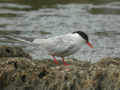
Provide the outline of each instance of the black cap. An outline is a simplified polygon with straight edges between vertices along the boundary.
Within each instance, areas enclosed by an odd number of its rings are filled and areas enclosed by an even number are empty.
[[[76,31],[72,33],[77,33],[84,39],[88,42],[89,40],[88,35],[82,31]]]

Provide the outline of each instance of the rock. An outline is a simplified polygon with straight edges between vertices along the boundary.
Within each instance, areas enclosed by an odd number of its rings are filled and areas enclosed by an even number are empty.
[[[15,47],[5,46],[0,46],[0,57],[24,57],[31,58],[31,56],[25,52],[24,51],[23,49],[19,47]]]
[[[35,88],[36,84],[38,85],[39,83],[40,78],[42,78],[46,75],[48,71],[46,71],[46,66],[42,65],[38,67],[38,66],[29,59],[25,58],[1,58],[0,61],[3,61],[0,64],[0,90],[34,90],[32,89],[25,89],[28,88]]]
[[[88,62],[80,61],[76,60],[72,60],[72,65],[68,66],[64,66],[60,61],[61,64],[57,65],[51,60],[49,60],[37,61],[22,57],[21,58],[19,57],[12,58],[4,57],[5,58],[0,58],[0,90],[119,90],[120,88],[120,58],[109,58],[111,57],[105,58],[96,63],[92,64],[91,64]],[[68,63],[70,63],[69,60]]]

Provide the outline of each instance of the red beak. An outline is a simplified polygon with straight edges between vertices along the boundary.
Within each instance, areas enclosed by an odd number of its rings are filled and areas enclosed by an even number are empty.
[[[87,43],[89,47],[93,48],[93,45],[89,42],[87,42]]]

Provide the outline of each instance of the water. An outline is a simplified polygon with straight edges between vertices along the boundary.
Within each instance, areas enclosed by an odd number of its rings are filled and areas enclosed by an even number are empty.
[[[45,49],[39,48],[41,49],[34,48],[22,42],[17,41],[11,38],[6,37],[6,35],[9,36],[13,36],[17,38],[23,38],[21,39],[31,40],[37,38],[47,38],[62,34],[79,30],[81,30],[89,34],[90,40],[94,46],[93,50],[87,46],[88,45],[84,46],[83,47],[80,51],[73,55],[68,57],[69,58],[75,58],[79,60],[87,60],[93,62],[95,62],[104,57],[108,57],[110,56],[115,57],[119,57],[120,55],[120,29],[120,4],[119,0],[70,0],[69,2],[66,0],[62,1],[52,0],[48,1],[44,0],[38,0],[34,1],[30,0],[0,0],[0,45],[13,45],[22,47],[32,55],[34,59],[46,59],[51,58],[51,57],[47,55],[46,51],[43,50]]]

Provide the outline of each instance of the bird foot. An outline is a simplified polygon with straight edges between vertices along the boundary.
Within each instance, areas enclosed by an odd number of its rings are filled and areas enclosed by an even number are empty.
[[[56,60],[55,62],[54,60],[55,64],[59,64]]]
[[[59,64],[54,55],[53,58],[53,59],[56,64]]]

